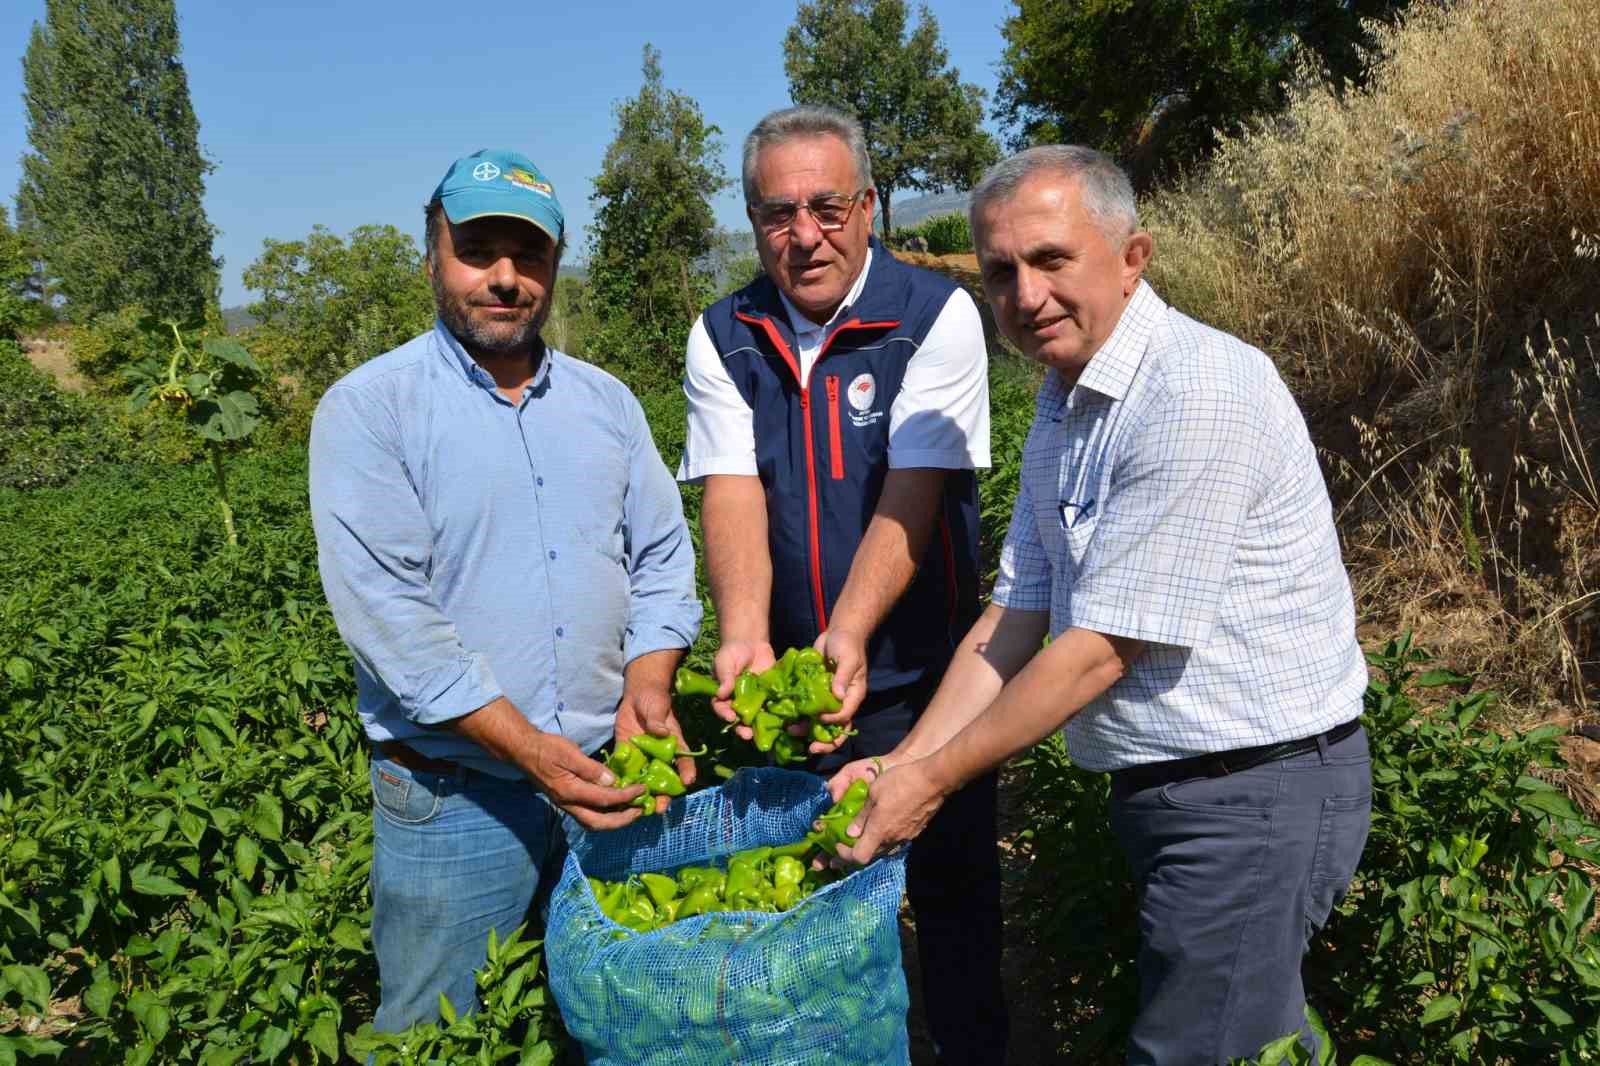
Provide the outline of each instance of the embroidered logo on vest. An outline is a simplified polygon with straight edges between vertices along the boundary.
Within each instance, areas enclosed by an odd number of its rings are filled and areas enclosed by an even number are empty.
[[[876,399],[876,383],[872,373],[861,373],[852,380],[847,390],[848,403],[852,409],[850,416],[852,423],[858,427],[870,425],[883,417],[883,411],[871,411],[872,406]]]

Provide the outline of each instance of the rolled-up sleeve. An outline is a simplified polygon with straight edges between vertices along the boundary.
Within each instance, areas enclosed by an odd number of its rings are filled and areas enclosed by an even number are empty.
[[[625,663],[654,651],[693,645],[703,611],[695,589],[695,563],[692,542],[683,513],[680,492],[654,444],[647,421],[636,400],[629,396],[626,405],[628,424],[629,476],[625,499],[630,596],[624,651]]]
[[[373,397],[354,388],[335,386],[319,403],[312,425],[310,448],[310,499],[322,584],[339,631],[363,669],[393,695],[405,717],[418,725],[434,725],[463,717],[503,694],[485,657],[464,647],[454,626],[437,605],[429,581],[432,541],[426,518],[404,461],[395,416]]]

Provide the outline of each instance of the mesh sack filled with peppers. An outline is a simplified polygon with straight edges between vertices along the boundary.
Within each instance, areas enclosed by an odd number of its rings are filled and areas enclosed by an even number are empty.
[[[566,1025],[592,1064],[736,1063],[759,1066],[787,1063],[908,1063],[905,1021],[908,1001],[901,964],[897,915],[905,878],[904,858],[892,855],[830,882],[806,860],[829,840],[840,841],[854,814],[832,813],[824,782],[814,776],[765,767],[742,771],[721,787],[696,793],[656,817],[607,833],[576,833],[552,899],[545,938],[552,990]],[[602,912],[602,902],[620,884],[623,892],[609,903],[621,922]]]
[[[832,692],[834,676],[820,652],[813,648],[789,649],[771,667],[759,673],[743,670],[734,682],[731,705],[740,723],[753,729],[756,749],[770,754],[779,766],[807,758],[809,742],[830,743],[852,732],[844,725],[822,721],[822,716],[838,712],[843,704]],[[674,687],[679,696],[715,696],[719,686],[714,678],[685,667],[677,670]],[[807,727],[802,736],[789,732],[790,725],[803,722]]]

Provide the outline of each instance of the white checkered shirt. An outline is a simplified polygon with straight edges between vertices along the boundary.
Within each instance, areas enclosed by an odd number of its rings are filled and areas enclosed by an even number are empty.
[[[1087,768],[1103,770],[1312,736],[1358,716],[1368,674],[1355,634],[1353,602],[1324,482],[1301,414],[1269,359],[1258,350],[1169,308],[1147,284],[1141,283],[1112,334],[1070,389],[1052,372],[1042,385],[1024,452],[1020,492],[1002,553],[993,602],[1013,609],[1049,611],[1051,635],[1076,627],[1149,642],[1125,676],[1068,722],[1065,732],[1073,758]]]

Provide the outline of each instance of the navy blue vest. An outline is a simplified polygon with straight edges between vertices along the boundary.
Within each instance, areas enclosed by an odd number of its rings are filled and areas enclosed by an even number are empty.
[[[940,275],[900,263],[874,239],[871,267],[861,296],[826,337],[807,381],[801,381],[793,334],[777,288],[766,275],[709,308],[702,319],[730,377],[753,411],[758,472],[765,490],[773,574],[770,633],[775,650],[809,646],[823,630],[878,501],[887,467],[889,413],[909,363],[957,285]],[[978,501],[975,474],[970,470],[949,471],[935,529],[913,582],[869,642],[870,686],[874,691],[905,684],[942,671],[977,614]],[[938,418],[939,412],[926,412],[915,417]]]

